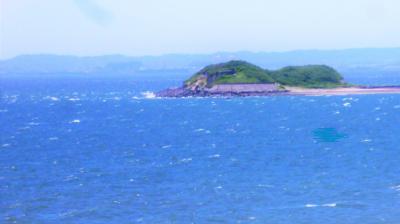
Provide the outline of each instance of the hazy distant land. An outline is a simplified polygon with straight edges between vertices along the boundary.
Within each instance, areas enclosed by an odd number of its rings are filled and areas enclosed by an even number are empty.
[[[177,75],[187,75],[195,72],[207,65],[225,62],[231,60],[244,60],[264,68],[277,69],[290,65],[295,66],[299,65],[318,64],[322,64],[330,66],[334,68],[344,75],[356,73],[361,75],[366,74],[395,73],[400,71],[400,48],[380,48],[370,49],[367,48],[363,49],[331,50],[303,50],[283,52],[222,52],[211,54],[171,54],[159,56],[146,56],[136,57],[120,55],[111,55],[82,57],[62,55],[41,54],[39,55],[23,55],[13,58],[5,60],[0,60],[0,75],[11,75],[20,74],[24,75],[41,74],[82,74],[129,75],[144,71],[159,70],[163,70],[176,71]]]

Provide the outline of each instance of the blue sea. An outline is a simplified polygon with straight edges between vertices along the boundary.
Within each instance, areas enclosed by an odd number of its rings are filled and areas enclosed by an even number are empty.
[[[137,223],[189,223],[332,224],[353,224],[400,223],[400,95],[362,95],[309,97],[297,96],[277,96],[269,97],[158,99],[143,97],[142,93],[180,85],[182,77],[172,77],[161,74],[136,77],[33,77],[1,78],[0,86],[0,223],[80,223],[89,224],[106,223],[110,224]]]

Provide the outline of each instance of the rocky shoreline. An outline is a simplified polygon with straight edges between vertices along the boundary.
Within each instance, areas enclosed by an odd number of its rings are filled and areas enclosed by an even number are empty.
[[[261,96],[281,94],[287,93],[288,91],[284,89],[280,89],[278,85],[273,83],[271,84],[229,84],[215,85],[209,88],[192,88],[186,87],[172,88],[161,91],[155,94],[158,97],[188,97],[192,96],[196,97],[219,96]]]
[[[177,98],[184,97],[212,97],[216,96],[227,97],[236,97],[257,96],[262,96],[281,95],[289,93],[289,91],[285,90],[274,91],[262,92],[250,92],[252,91],[246,92],[247,91],[241,92],[229,92],[231,91],[214,93],[213,92],[198,90],[191,90],[181,87],[179,88],[172,88],[161,91],[156,93],[156,97],[173,97]]]

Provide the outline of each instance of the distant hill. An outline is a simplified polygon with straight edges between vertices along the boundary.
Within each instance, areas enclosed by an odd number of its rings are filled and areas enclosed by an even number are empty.
[[[184,86],[188,89],[199,90],[212,87],[219,84],[258,84],[277,83],[283,86],[293,86],[311,88],[329,88],[347,85],[343,81],[343,77],[334,69],[325,65],[290,66],[277,70],[266,70],[245,61],[234,60],[224,63],[215,64],[207,66],[196,73],[192,77],[185,81]]]
[[[202,87],[210,87],[216,84],[229,84],[242,83],[240,84],[249,83],[273,83],[274,79],[270,75],[270,74],[263,69],[257,66],[244,61],[230,61],[226,63],[215,64],[207,66],[198,72],[188,80],[185,83],[187,86],[195,84]]]
[[[140,67],[141,64],[125,56],[121,56],[117,55],[113,56],[85,57],[51,55],[23,55],[7,60],[0,61],[0,73],[10,73],[14,74],[29,73],[38,73],[42,74],[53,73],[98,73],[111,72],[115,73],[124,72],[130,72],[137,71]]]
[[[278,70],[274,71],[269,71],[270,76],[278,83],[285,86],[297,86],[311,88],[329,88],[342,86],[347,85],[343,80],[343,76],[331,67],[324,65],[307,65],[305,66],[288,66]]]
[[[207,65],[219,63],[232,60],[244,60],[257,65],[263,68],[278,69],[289,65],[324,64],[334,68],[345,74],[355,71],[362,71],[366,73],[389,72],[400,72],[400,48],[378,48],[376,49],[358,49],[336,50],[304,50],[284,52],[260,52],[256,53],[252,52],[224,52],[212,54],[172,54],[160,56],[154,56],[134,57],[119,55],[112,55],[93,57],[85,57],[50,55],[26,55],[20,56],[10,59],[0,61],[0,74],[47,74],[66,73],[95,74],[105,74],[109,75],[118,74],[132,74],[136,72],[151,70],[178,70],[187,74],[193,73]]]

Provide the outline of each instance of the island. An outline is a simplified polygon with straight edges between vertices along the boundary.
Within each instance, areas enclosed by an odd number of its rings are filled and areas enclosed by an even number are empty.
[[[276,70],[268,70],[247,62],[238,60],[234,60],[229,62],[210,65],[202,69],[184,82],[183,86],[175,88],[170,88],[156,93],[156,97],[196,97],[219,96],[257,96],[280,95],[336,95],[359,94],[398,93],[400,93],[400,86],[359,86],[350,84],[345,82],[342,75],[331,67],[324,65],[289,66]]]

